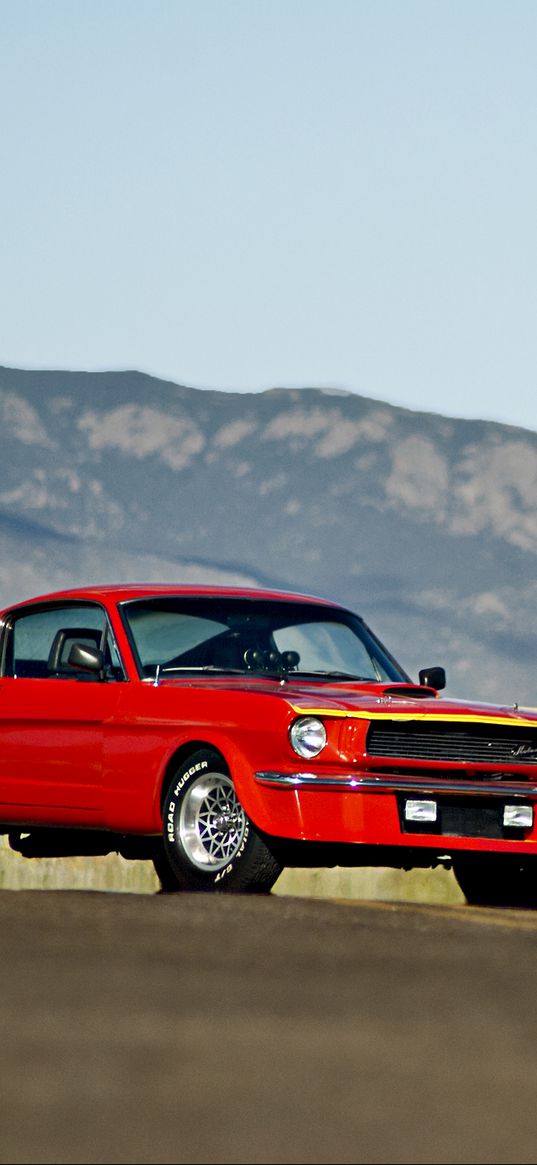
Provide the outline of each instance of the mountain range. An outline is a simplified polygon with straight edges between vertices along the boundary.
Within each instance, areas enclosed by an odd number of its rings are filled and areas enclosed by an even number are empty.
[[[305,388],[239,393],[188,388],[135,371],[91,373],[0,368],[0,605],[77,583],[116,581],[200,581],[268,585],[330,597],[360,612],[411,675],[420,667],[445,664],[450,694],[511,703],[537,705],[537,433],[490,422],[456,419],[399,408],[353,393]]]

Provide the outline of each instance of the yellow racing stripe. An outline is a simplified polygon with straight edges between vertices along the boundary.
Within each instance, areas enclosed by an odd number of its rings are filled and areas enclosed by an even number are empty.
[[[403,721],[413,721],[417,720],[435,722],[470,723],[496,724],[537,728],[537,716],[533,719],[529,719],[516,715],[510,716],[449,713],[436,713],[400,712],[393,710],[380,711],[319,708],[307,708],[291,705],[292,709],[297,715],[336,718],[353,718],[369,720],[380,719]]]

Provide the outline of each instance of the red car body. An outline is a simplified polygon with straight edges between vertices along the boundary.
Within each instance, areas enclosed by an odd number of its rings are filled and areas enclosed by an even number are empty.
[[[204,755],[220,758],[248,824],[274,857],[276,865],[371,864],[408,867],[452,862],[470,901],[502,901],[502,885],[524,885],[517,898],[529,902],[537,844],[537,710],[445,699],[432,687],[412,683],[381,646],[396,678],[355,679],[295,674],[292,659],[289,669],[218,672],[212,666],[144,672],[126,613],[135,609],[150,613],[172,600],[236,601],[238,609],[255,609],[255,604],[286,604],[291,616],[304,603],[322,619],[343,619],[344,609],[325,601],[265,590],[154,585],[117,585],[69,590],[14,606],[2,613],[0,696],[0,820],[14,847],[32,857],[45,853],[100,852],[115,848],[132,856],[156,856],[151,846],[160,846],[176,773],[208,770]],[[63,621],[73,642],[86,638],[89,664],[63,662],[58,671],[45,673],[43,663],[54,647],[45,643],[45,631]],[[297,721],[327,738],[319,753],[305,759],[294,750],[289,732]],[[95,656],[102,620],[106,631],[110,670],[97,669],[90,633],[95,622]],[[228,836],[235,821],[228,799],[217,819]],[[233,883],[225,865],[217,889],[268,888]],[[241,850],[232,853],[231,864],[240,864]],[[182,883],[167,888],[206,888]]]

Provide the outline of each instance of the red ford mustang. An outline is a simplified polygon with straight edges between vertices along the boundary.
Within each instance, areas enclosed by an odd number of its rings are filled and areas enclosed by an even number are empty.
[[[537,711],[468,703],[438,697],[446,679],[440,667],[421,672],[419,685],[413,682],[359,617],[336,604],[295,594],[228,588],[126,585],[77,589],[23,603],[1,613],[0,736],[0,832],[8,833],[11,847],[28,857],[118,852],[127,857],[152,859],[165,890],[268,892],[284,866],[371,865],[409,868],[451,864],[469,902],[537,906]]]

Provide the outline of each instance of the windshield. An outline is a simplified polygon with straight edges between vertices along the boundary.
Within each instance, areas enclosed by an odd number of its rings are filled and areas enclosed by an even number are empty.
[[[288,677],[346,679],[374,681],[404,681],[408,678],[359,618],[344,610],[313,603],[236,597],[162,597],[130,601],[121,607],[142,677],[206,673]]]

